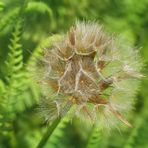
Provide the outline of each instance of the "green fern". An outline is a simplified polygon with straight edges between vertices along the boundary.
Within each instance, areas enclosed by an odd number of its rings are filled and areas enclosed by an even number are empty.
[[[48,26],[52,29],[55,29],[56,22],[55,19],[53,12],[53,11],[50,6],[49,6],[44,2],[31,1],[30,3],[29,1],[25,9],[25,13],[28,14],[33,14],[33,12],[35,16],[39,15],[40,16],[39,14],[44,15],[43,18],[46,17],[46,24],[47,22],[46,26]],[[37,19],[37,23],[38,25],[38,21]],[[40,25],[38,28],[41,27]],[[48,22],[49,20],[49,24]]]
[[[128,139],[127,141],[126,139],[126,143],[124,147],[125,148],[134,148],[135,140],[137,136],[138,138],[138,133],[140,128],[142,124],[142,119],[140,118],[138,118],[136,122],[135,126],[130,134],[129,138]]]
[[[8,136],[7,134],[6,138],[10,137],[8,135],[10,135],[10,130],[12,133],[13,129],[13,120],[15,116],[16,111],[20,109],[19,107],[17,106],[22,107],[20,103],[18,104],[22,94],[22,90],[24,89],[22,81],[24,73],[22,71],[23,65],[22,46],[19,42],[20,42],[22,26],[22,21],[20,20],[19,19],[16,23],[16,25],[12,34],[12,38],[10,41],[9,49],[8,58],[6,62],[6,68],[5,81],[7,82],[3,83],[1,81],[1,88],[2,92],[0,100],[1,104],[0,121],[1,127],[2,131],[1,129],[2,134],[6,134],[4,133],[7,132]]]
[[[8,57],[5,63],[6,64],[5,73],[5,84],[1,79],[0,82],[0,109],[1,107],[0,114],[0,130],[1,134],[5,134],[6,130],[9,134],[5,137],[7,138],[9,137],[8,135],[11,135],[14,127],[13,123],[17,112],[21,112],[28,107],[33,105],[32,92],[30,92],[30,89],[31,85],[29,85],[30,82],[28,78],[28,75],[23,62],[23,51],[21,42],[22,32],[23,23],[23,19],[19,18],[18,19],[15,24],[11,39],[10,38],[10,43],[8,46],[9,50],[8,55]]]
[[[96,128],[98,127],[93,127],[92,132],[89,139],[86,147],[89,148],[98,148],[99,144],[100,144],[101,136],[101,131],[102,133],[101,129],[98,128],[100,127]]]
[[[1,16],[0,25],[0,32],[3,31],[4,28],[7,27],[8,27],[8,25],[12,24],[17,17],[18,17],[19,11],[19,7],[14,7],[16,8],[12,9],[6,13],[4,14],[6,15]]]
[[[52,10],[50,8],[46,3],[42,2],[38,2],[32,1],[33,2],[29,2],[26,8],[26,12],[30,12],[33,11],[38,12],[42,14],[45,14],[46,13],[50,16],[54,15],[52,14]]]
[[[0,111],[0,135],[3,131],[7,131],[8,127],[8,122],[7,118],[4,118],[4,115],[6,111],[4,110],[6,109],[5,106],[6,108],[5,104],[5,100],[4,96],[6,93],[6,88],[4,83],[1,79],[0,81],[0,106],[1,110]],[[7,126],[5,126],[5,122],[7,122]]]
[[[20,34],[21,23],[22,22],[18,21],[15,27],[15,29],[13,33],[12,34],[11,44],[9,46],[10,51],[8,55],[8,59],[6,62],[7,72],[5,77],[6,83],[7,84],[5,84],[1,82],[1,87],[3,91],[2,95],[1,96],[1,105],[2,109],[1,116],[1,121],[3,121],[3,123],[1,122],[3,126],[3,129],[6,129],[7,125],[8,125],[7,120],[8,119],[12,120],[11,119],[14,115],[13,116],[14,107],[13,109],[13,104],[15,101],[17,94],[17,89],[15,89],[20,87],[20,83],[17,83],[17,79],[20,77],[20,73],[19,72],[21,69],[23,64],[22,63],[22,58],[21,45],[18,43],[20,39],[21,33]]]
[[[10,45],[8,45],[9,49],[10,50],[8,54],[8,58],[6,62],[7,70],[6,79],[8,84],[7,89],[12,91],[9,91],[8,96],[13,96],[17,95],[17,90],[23,85],[20,82],[21,78],[23,77],[23,73],[21,72],[23,68],[23,56],[22,45],[19,43],[21,38],[22,28],[22,21],[20,20],[18,20],[15,27],[14,32],[12,34],[12,39],[10,39]]]
[[[148,117],[146,103],[145,106],[142,110],[141,112],[137,117],[135,121],[134,127],[125,143],[124,148],[147,148],[148,146],[147,142],[148,136],[148,127],[147,125],[148,121]]]

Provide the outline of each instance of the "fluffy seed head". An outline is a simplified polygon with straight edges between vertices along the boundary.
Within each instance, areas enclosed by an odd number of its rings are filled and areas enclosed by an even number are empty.
[[[44,50],[44,65],[42,68],[43,78],[42,76],[42,81],[53,93],[42,102],[41,107],[43,110],[43,114],[47,120],[53,120],[59,116],[63,116],[71,108],[70,114],[75,115],[80,118],[91,122],[92,123],[102,124],[104,126],[109,127],[118,123],[122,122],[129,126],[132,126],[125,118],[128,112],[132,109],[133,103],[133,97],[137,88],[137,79],[143,77],[139,72],[141,68],[141,61],[140,63],[138,52],[134,50],[130,47],[126,45],[126,42],[116,39],[112,36],[107,34],[103,31],[102,27],[96,23],[87,23],[83,22],[81,23],[77,22],[74,26],[71,27],[67,34],[63,36],[52,44],[51,48]]]

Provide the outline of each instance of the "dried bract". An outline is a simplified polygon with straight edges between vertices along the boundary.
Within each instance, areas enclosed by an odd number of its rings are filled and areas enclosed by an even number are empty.
[[[133,100],[137,87],[138,79],[142,77],[140,70],[142,66],[141,63],[138,52],[127,45],[122,41],[116,39],[112,36],[104,32],[102,27],[96,23],[87,23],[83,22],[81,23],[77,22],[74,26],[72,26],[67,34],[52,44],[51,49],[46,49],[44,53],[44,61],[45,63],[43,68],[44,72],[43,73],[42,82],[52,89],[53,93],[46,101],[50,102],[46,104],[46,111],[45,115],[46,119],[51,120],[63,115],[71,108],[73,108],[71,112],[75,115],[83,119],[92,123],[97,123],[107,127],[110,126],[115,125],[121,121],[127,125],[131,127],[131,124],[124,118],[127,114],[132,108],[134,100]],[[45,107],[42,107],[44,112]],[[47,104],[51,103],[50,105]]]

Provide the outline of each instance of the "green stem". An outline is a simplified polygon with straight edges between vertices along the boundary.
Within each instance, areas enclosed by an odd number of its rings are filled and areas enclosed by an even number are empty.
[[[57,127],[61,120],[61,117],[65,116],[70,109],[72,105],[72,102],[71,101],[67,101],[67,102],[64,107],[63,106],[62,113],[61,112],[60,117],[55,120],[52,124],[53,125],[49,126],[46,132],[40,141],[36,148],[43,148],[47,141],[50,137],[55,129]]]
[[[50,125],[42,138],[36,148],[43,148],[47,141],[50,137],[59,123],[61,119],[61,118],[56,119],[54,122],[53,122],[51,126]]]

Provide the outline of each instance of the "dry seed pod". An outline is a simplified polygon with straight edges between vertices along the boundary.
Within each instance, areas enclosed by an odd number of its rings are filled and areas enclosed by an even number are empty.
[[[48,120],[52,120],[58,117],[66,114],[71,107],[72,109],[71,114],[75,115],[83,119],[92,123],[101,124],[106,127],[114,126],[119,123],[124,123],[131,128],[131,124],[127,121],[125,117],[132,108],[134,100],[133,100],[135,93],[137,89],[138,79],[142,77],[140,70],[142,66],[138,53],[127,45],[126,46],[124,41],[117,40],[103,31],[102,27],[96,23],[92,22],[84,23],[77,22],[74,26],[71,27],[67,34],[60,39],[53,43],[51,49],[47,49],[44,56],[45,66],[41,68],[44,69],[42,82],[48,86],[46,87],[52,89],[54,93],[46,100],[49,103],[45,103],[45,108],[42,103],[41,109],[43,109],[43,114]]]

